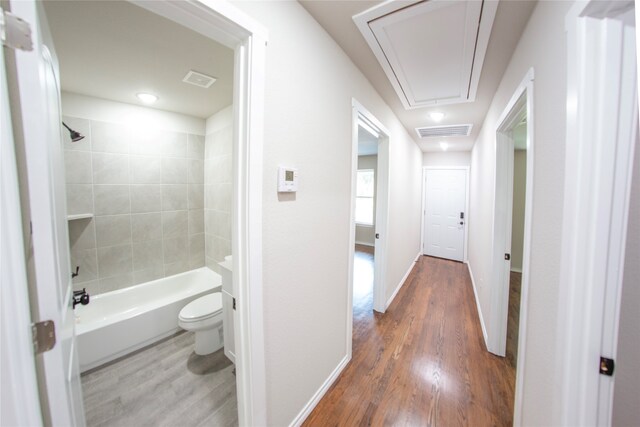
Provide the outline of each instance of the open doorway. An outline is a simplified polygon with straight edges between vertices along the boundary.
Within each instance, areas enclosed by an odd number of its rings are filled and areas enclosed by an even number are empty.
[[[261,168],[261,151],[252,148],[262,146],[262,101],[265,29],[230,6],[195,2],[63,2],[75,9],[90,5],[107,8],[125,6],[148,14],[155,23],[163,20],[182,27],[154,37],[149,22],[135,26],[137,34],[127,37],[123,22],[132,15],[110,19],[107,13],[97,13],[114,36],[103,45],[74,34],[85,47],[104,54],[98,63],[108,71],[127,62],[127,58],[112,59],[107,55],[124,49],[106,47],[109,41],[149,42],[158,60],[152,70],[115,75],[116,79],[135,81],[142,93],[163,85],[143,84],[173,67],[163,67],[161,56],[169,43],[166,35],[190,32],[228,49],[229,83],[233,107],[226,106],[204,119],[167,106],[140,115],[139,105],[113,109],[118,91],[61,96],[59,63],[45,5],[41,1],[7,2],[13,12],[30,24],[33,34],[33,53],[18,53],[8,61],[15,96],[10,105],[16,135],[15,146],[23,152],[17,166],[29,186],[22,192],[22,213],[33,226],[27,240],[34,272],[29,291],[32,302],[32,320],[53,327],[59,343],[36,357],[40,368],[39,405],[45,425],[85,425],[77,354],[83,347],[74,330],[96,319],[96,328],[85,328],[88,335],[101,327],[108,334],[97,344],[125,341],[166,321],[179,319],[170,304],[155,306],[166,315],[146,319],[141,326],[116,330],[123,316],[75,315],[71,307],[93,302],[75,287],[120,293],[122,286],[143,286],[165,278],[175,278],[189,270],[215,269],[220,255],[235,253],[228,265],[235,273],[229,286],[236,295],[232,308],[235,345],[236,378],[228,382],[237,388],[237,404],[224,404],[230,423],[264,424],[264,382],[261,283],[261,199],[252,195],[261,187],[261,174],[247,173]],[[226,164],[215,169],[222,181],[209,183],[221,192],[208,206],[228,214],[218,237],[226,236],[224,244],[207,251],[204,215],[191,214],[206,209],[205,168],[206,135],[217,132],[221,143],[213,150]],[[185,279],[174,283],[180,291],[195,290],[194,298],[207,295],[211,285],[219,290],[222,279],[211,280],[211,274],[205,274],[204,287]],[[67,69],[67,92],[76,83],[93,58],[71,49],[80,62]],[[122,378],[136,388],[129,391],[152,401],[164,400],[164,405],[149,405],[147,409],[164,411],[176,402],[138,388],[142,381]],[[135,306],[133,310],[123,310],[139,321],[142,317],[139,309],[149,304],[149,293],[123,298]],[[206,374],[211,366],[195,363],[188,356],[183,363],[170,364]],[[159,371],[147,365],[155,358],[143,357],[139,369],[130,365],[131,372],[148,372],[150,378]],[[165,333],[127,344],[126,353],[163,337]],[[34,361],[26,358],[11,371],[33,370]],[[67,27],[90,28],[86,13]],[[114,385],[113,376],[103,374],[100,388]],[[185,411],[189,416],[178,423],[196,423],[192,411]],[[202,85],[201,77],[192,72],[189,81]],[[143,223],[133,215],[147,215],[153,224]],[[133,54],[132,67],[146,61]],[[199,46],[200,53],[206,56],[212,49]],[[97,77],[93,89],[105,89]],[[93,400],[104,400],[105,394],[98,392]],[[196,336],[193,351],[200,356]],[[119,363],[99,357],[96,362]],[[124,308],[119,304],[107,304],[113,309]],[[209,407],[202,415],[215,415]],[[65,162],[69,173],[65,183]],[[92,352],[97,346],[83,346]],[[187,96],[186,104],[196,105]],[[124,356],[119,349],[114,357]]]
[[[354,317],[371,316],[373,309],[373,295],[374,281],[376,217],[376,192],[378,153],[378,142],[379,134],[364,122],[360,121],[358,125],[358,154],[355,204],[355,252],[353,278],[353,303]]]
[[[519,368],[524,365],[524,357],[526,344],[522,331],[526,330],[531,224],[532,211],[533,159],[533,70],[529,70],[516,90],[500,118],[496,134],[496,163],[493,244],[494,269],[493,274],[495,285],[492,289],[492,302],[495,306],[496,315],[494,325],[488,345],[488,350],[497,355],[506,357],[510,368],[510,376],[515,384],[514,420],[520,419],[523,379],[523,371]]]
[[[351,355],[353,342],[354,317],[363,318],[370,318],[375,310],[383,314],[388,305],[385,287],[386,279],[385,275],[388,207],[389,153],[389,132],[370,112],[355,100],[353,100],[352,131],[352,206],[350,218],[349,261],[347,320],[347,345],[349,357]]]

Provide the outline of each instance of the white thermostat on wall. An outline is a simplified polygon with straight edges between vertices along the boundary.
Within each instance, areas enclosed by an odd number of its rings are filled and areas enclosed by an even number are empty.
[[[278,192],[296,192],[298,185],[298,173],[297,169],[293,168],[280,166],[278,169]]]

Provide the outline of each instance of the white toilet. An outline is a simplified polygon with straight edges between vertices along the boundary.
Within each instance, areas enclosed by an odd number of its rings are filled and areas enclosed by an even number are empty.
[[[201,297],[187,304],[179,313],[179,326],[185,330],[195,332],[195,353],[199,355],[205,355],[213,353],[223,347],[223,322],[222,299],[221,292],[215,292]]]

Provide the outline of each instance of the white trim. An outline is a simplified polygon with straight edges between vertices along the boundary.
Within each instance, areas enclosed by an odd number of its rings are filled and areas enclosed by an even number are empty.
[[[477,291],[476,284],[472,271],[472,269],[468,261],[464,263],[467,264],[469,274],[472,284],[477,310],[479,317],[481,327],[484,339],[485,346],[486,346],[488,350],[488,338],[487,331],[481,309]]]
[[[405,283],[405,282],[413,270],[417,261],[423,255],[419,252],[412,262],[410,266],[405,274],[398,284],[392,295],[390,297],[386,302],[385,307],[385,312],[392,303],[398,293]]]
[[[560,390],[556,399],[558,403],[557,424],[572,425],[609,425],[611,421],[611,402],[615,377],[601,376],[598,371],[600,355],[615,358],[616,351],[619,302],[623,267],[631,172],[638,123],[637,98],[637,72],[633,48],[635,28],[624,24],[625,14],[632,15],[633,1],[590,1],[576,3],[566,16],[568,58],[567,65],[567,121],[563,218],[559,303],[557,346],[558,359],[556,369],[560,379]]]
[[[0,215],[0,266],[0,297],[1,357],[1,405],[2,421],[7,425],[28,425],[39,426],[44,423],[41,416],[32,342],[30,338],[31,318],[30,311],[21,214],[19,187],[14,144],[4,57],[4,48],[0,52],[0,61],[3,73],[0,73],[0,100],[2,104],[0,111],[0,153],[0,204],[2,208]]]
[[[290,424],[291,427],[299,427],[306,419],[317,405],[328,390],[338,378],[351,359],[351,355],[345,355],[345,356],[336,367],[334,370],[307,403]]]
[[[421,244],[420,242],[421,253],[424,254],[424,234],[425,222],[426,200],[426,189],[424,185],[425,183],[427,170],[465,170],[466,174],[466,178],[465,183],[466,187],[465,194],[465,218],[464,220],[465,224],[463,248],[463,258],[462,262],[468,262],[468,239],[469,229],[468,222],[470,217],[469,213],[470,203],[470,166],[446,166],[423,166],[422,179],[422,203],[421,226]]]
[[[510,271],[513,272],[518,273],[522,273],[522,269],[521,268],[511,267]]]
[[[502,356],[506,354],[507,327],[508,319],[510,262],[504,263],[504,253],[510,252],[512,218],[513,180],[513,137],[505,133],[514,126],[514,122],[525,113],[527,122],[527,161],[523,252],[519,325],[518,356],[516,374],[514,409],[514,425],[522,424],[522,411],[528,315],[529,281],[533,206],[535,159],[534,131],[535,127],[534,100],[534,71],[532,67],[527,72],[504,109],[496,125],[496,171],[494,179],[493,227],[492,231],[493,241],[492,290],[491,294],[490,329],[487,343],[489,352]]]

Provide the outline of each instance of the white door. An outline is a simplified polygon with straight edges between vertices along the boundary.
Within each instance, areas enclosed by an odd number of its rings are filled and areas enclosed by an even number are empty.
[[[30,25],[32,33],[33,51],[16,51],[16,66],[20,105],[13,108],[21,115],[25,149],[32,234],[33,265],[35,270],[36,294],[29,297],[37,299],[37,313],[31,313],[35,321],[52,320],[55,324],[56,344],[52,349],[38,356],[42,361],[45,386],[41,381],[40,387],[44,387],[48,402],[50,424],[57,426],[81,426],[85,424],[76,347],[74,316],[71,305],[72,293],[64,176],[59,78],[57,62],[41,2],[20,0],[10,2],[12,12]]]
[[[427,255],[459,261],[464,260],[464,230],[466,219],[465,207],[466,203],[466,169],[439,170],[426,169],[424,187],[425,195],[423,253]]]

